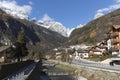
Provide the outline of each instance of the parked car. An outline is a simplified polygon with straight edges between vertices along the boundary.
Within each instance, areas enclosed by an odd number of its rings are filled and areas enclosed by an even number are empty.
[[[109,64],[112,66],[116,65],[120,65],[120,60],[112,60]]]

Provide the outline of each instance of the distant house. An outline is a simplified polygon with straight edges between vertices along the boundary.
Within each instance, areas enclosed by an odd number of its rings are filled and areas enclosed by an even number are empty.
[[[91,46],[87,46],[84,44],[80,44],[78,45],[73,45],[69,47],[72,49],[78,50],[81,49],[86,49],[90,47]]]
[[[101,46],[100,45],[92,47],[89,51],[89,57],[93,56],[94,55],[103,56],[107,54],[107,48],[103,45]]]
[[[83,58],[89,58],[89,56],[88,52],[79,52],[80,57]]]
[[[95,49],[90,50],[89,52],[91,56],[94,55],[100,55],[101,56],[102,55],[102,51]]]
[[[0,62],[4,62],[7,61],[7,54],[8,56],[10,49],[11,51],[11,46],[1,46],[0,49]]]
[[[78,51],[77,49],[74,53],[74,57],[77,61],[78,60],[82,58],[89,58],[89,56],[88,51],[80,49]]]
[[[96,47],[97,46],[106,47],[107,43],[107,41],[105,40],[100,41],[102,42],[97,43]]]
[[[58,60],[61,60],[61,52],[56,52],[55,58]]]

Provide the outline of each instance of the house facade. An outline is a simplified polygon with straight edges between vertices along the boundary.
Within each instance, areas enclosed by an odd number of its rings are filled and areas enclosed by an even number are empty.
[[[78,60],[82,58],[84,59],[85,58],[89,58],[89,56],[88,51],[80,50],[76,50],[74,53],[74,57],[77,61]]]
[[[107,52],[106,47],[102,46],[96,46],[92,47],[89,51],[89,57],[91,57],[95,55],[99,56],[103,56],[107,55]]]
[[[108,51],[113,54],[120,54],[120,25],[113,25],[110,32],[109,33],[109,40],[108,38],[107,43]]]
[[[11,46],[1,46],[0,49],[0,63],[7,61],[7,56],[11,50]]]

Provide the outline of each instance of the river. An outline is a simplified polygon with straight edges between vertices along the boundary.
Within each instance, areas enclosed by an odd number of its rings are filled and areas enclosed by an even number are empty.
[[[75,76],[74,73],[66,70],[61,69],[47,62],[47,64],[45,61],[43,65],[46,67],[44,70],[47,74],[50,80],[86,80],[88,79],[78,76],[80,77]]]

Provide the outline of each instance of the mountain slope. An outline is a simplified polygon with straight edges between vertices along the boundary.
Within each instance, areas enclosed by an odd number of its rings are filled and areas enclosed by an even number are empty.
[[[71,34],[69,40],[67,44],[78,44],[82,43],[89,44],[94,44],[104,39],[105,39],[107,34],[105,33],[108,33],[111,28],[112,25],[119,24],[120,26],[120,9],[117,10],[106,15],[92,21],[88,23],[88,24],[81,28],[75,29]]]
[[[53,31],[47,29],[43,27],[39,26],[34,23],[24,19],[14,18],[8,14],[7,15],[4,11],[0,10],[0,42],[5,43],[14,44],[15,41],[18,33],[20,31],[21,27],[24,29],[26,36],[28,40],[28,48],[31,49],[35,50],[36,51],[46,51],[50,50],[55,47],[57,47],[61,45],[65,42],[67,38]]]

